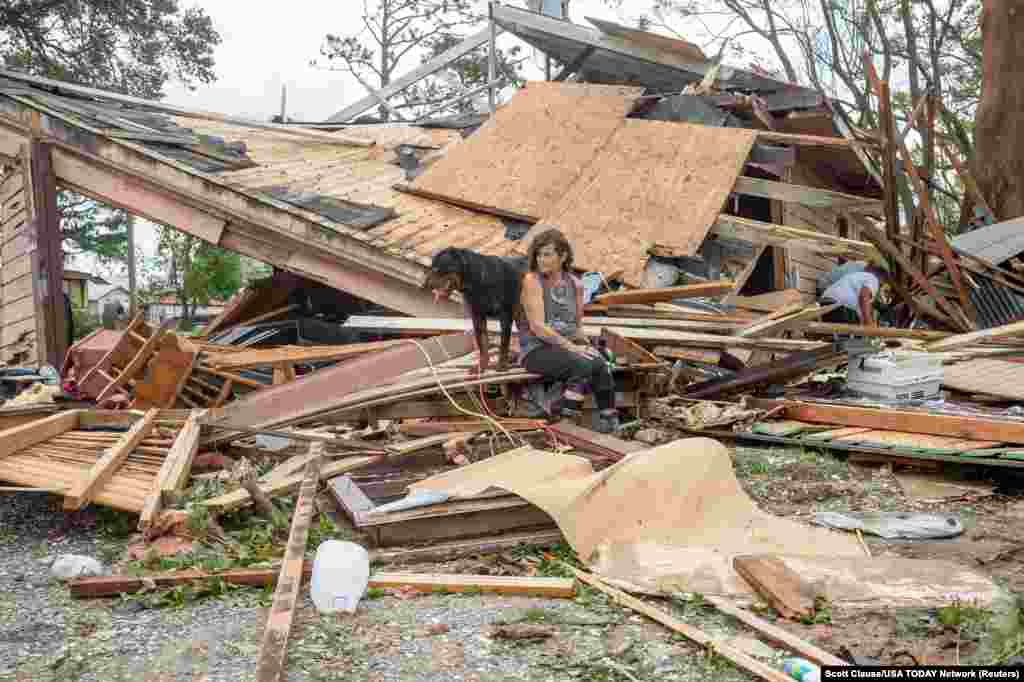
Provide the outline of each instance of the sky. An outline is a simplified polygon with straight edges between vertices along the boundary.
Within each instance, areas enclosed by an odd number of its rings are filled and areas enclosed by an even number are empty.
[[[286,4],[254,2],[242,4],[235,0],[200,0],[192,4],[202,7],[212,19],[223,41],[215,50],[216,82],[189,90],[178,82],[166,87],[166,102],[186,107],[265,120],[280,111],[282,85],[287,86],[287,112],[289,117],[301,120],[324,120],[367,93],[350,75],[312,66],[310,62],[318,57],[326,33],[347,35],[359,30],[363,3],[359,0],[288,0]],[[589,16],[615,21],[626,20],[601,0],[571,0],[570,17],[575,23],[586,24],[584,17]],[[114,283],[126,285],[126,270],[98,266],[87,258],[78,258],[67,267],[94,271]],[[152,224],[140,219],[136,224],[136,245],[149,258],[156,254],[156,229]],[[539,57],[529,77],[541,77]],[[498,39],[510,45],[519,41],[509,35]],[[506,4],[524,6],[522,0]],[[190,0],[182,0],[182,7],[188,7]],[[415,59],[407,67],[415,68]]]

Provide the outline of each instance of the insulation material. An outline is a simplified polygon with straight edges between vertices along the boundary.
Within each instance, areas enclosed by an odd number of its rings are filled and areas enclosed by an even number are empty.
[[[635,286],[641,283],[648,250],[655,246],[677,255],[694,255],[718,216],[743,167],[757,134],[755,130],[720,128],[682,123],[628,119],[620,126],[568,192],[530,233],[535,235],[550,227],[562,230],[573,245],[577,262],[586,269],[608,273],[624,267],[623,280]]]
[[[450,149],[448,153],[416,179],[414,188],[459,202],[490,207],[536,219],[541,218],[560,200],[617,128],[621,126],[643,89],[635,87],[545,82],[530,82],[471,137]]]
[[[854,537],[810,527],[763,513],[742,490],[733,473],[727,448],[710,438],[684,439],[633,454],[597,474],[586,459],[522,448],[410,485],[410,493],[434,490],[467,497],[494,486],[515,493],[549,513],[578,554],[601,575],[647,592],[682,590],[721,595],[752,595],[751,587],[732,570],[732,557],[742,554],[767,553],[857,556],[863,553]]]

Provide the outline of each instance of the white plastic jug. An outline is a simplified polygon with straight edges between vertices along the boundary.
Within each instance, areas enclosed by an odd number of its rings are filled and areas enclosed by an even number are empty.
[[[310,590],[312,599],[319,613],[333,613],[339,611],[354,613],[359,602],[367,589],[369,577],[369,557],[367,551],[360,545],[345,541],[330,540],[323,542],[318,548],[314,560]]]

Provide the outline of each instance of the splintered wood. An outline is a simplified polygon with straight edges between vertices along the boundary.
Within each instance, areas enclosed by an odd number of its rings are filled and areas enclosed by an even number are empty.
[[[288,640],[303,576],[303,562],[320,474],[321,455],[318,449],[315,457],[306,465],[294,513],[284,561],[281,567],[272,605],[268,617],[257,665],[257,682],[277,682],[283,676]]]
[[[521,90],[471,137],[455,146],[415,181],[414,188],[464,205],[496,208],[536,220],[544,216],[562,197],[616,128],[620,127],[643,88],[582,84],[531,82]]]
[[[191,457],[179,459],[174,453],[182,449],[194,451],[199,435],[198,424],[194,430],[179,429],[186,419],[154,409],[146,413],[73,410],[0,432],[0,479],[20,485],[46,488],[65,496],[65,509],[78,509],[91,502],[129,512],[142,513],[162,479],[162,472],[166,470],[175,474],[175,481],[187,481],[191,465]],[[165,424],[172,424],[176,447],[172,447]]]
[[[609,272],[624,265],[623,280],[634,285],[640,284],[648,250],[656,246],[670,249],[675,255],[693,255],[704,240],[740,174],[757,132],[750,130],[626,118],[564,196],[529,233],[534,236],[549,228],[559,228],[573,245],[577,260],[590,270]]]

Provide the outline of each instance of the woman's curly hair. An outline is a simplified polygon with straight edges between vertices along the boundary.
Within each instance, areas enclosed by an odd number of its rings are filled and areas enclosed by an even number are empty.
[[[550,244],[554,245],[558,253],[567,257],[563,266],[565,271],[570,271],[574,260],[574,256],[572,248],[567,239],[560,230],[551,228],[544,231],[537,235],[533,240],[528,250],[527,259],[529,270],[534,272],[538,271],[537,257],[539,250]]]

